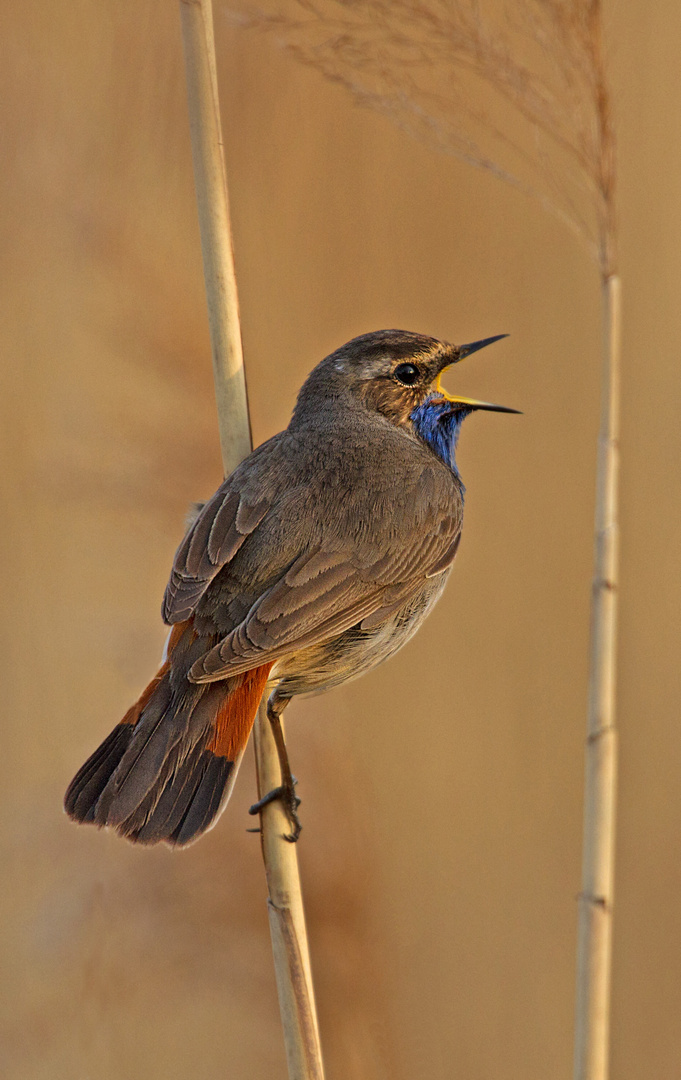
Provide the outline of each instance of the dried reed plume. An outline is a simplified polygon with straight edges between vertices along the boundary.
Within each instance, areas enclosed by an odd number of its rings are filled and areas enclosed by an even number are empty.
[[[580,904],[574,1080],[607,1080],[608,1062],[616,749],[614,702],[616,625],[619,389],[621,306],[616,250],[614,129],[605,70],[601,0],[498,0],[493,17],[483,13],[476,0],[295,0],[294,8],[237,17],[242,24],[274,33],[291,54],[348,90],[358,103],[388,116],[402,128],[440,150],[487,171],[538,200],[585,243],[601,274],[603,315],[603,389],[598,451],[589,702],[587,733],[583,881]]]
[[[238,16],[239,23],[273,32],[294,57],[350,91],[358,103],[387,115],[402,128],[437,148],[490,173],[535,197],[587,243],[605,277],[615,272],[614,174],[614,135],[602,50],[600,0],[514,0],[493,20],[484,18],[476,0],[294,0],[300,16],[281,11]],[[521,119],[520,129],[510,133],[502,123],[509,109]]]

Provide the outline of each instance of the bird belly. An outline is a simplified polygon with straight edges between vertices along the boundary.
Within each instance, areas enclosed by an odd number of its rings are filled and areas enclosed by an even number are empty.
[[[321,692],[358,677],[392,656],[412,637],[442,593],[449,570],[427,581],[396,611],[379,624],[368,629],[362,629],[360,623],[337,636],[301,650],[278,661],[271,674],[271,682],[277,682],[277,697],[286,697]]]

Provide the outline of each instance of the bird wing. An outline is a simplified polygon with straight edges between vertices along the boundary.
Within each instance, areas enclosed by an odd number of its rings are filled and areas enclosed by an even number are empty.
[[[393,488],[391,497],[375,500],[364,528],[357,528],[359,508],[351,505],[333,519],[333,499],[328,502],[327,513],[314,516],[330,523],[316,543],[305,542],[275,580],[254,597],[251,606],[239,623],[213,648],[195,662],[189,674],[192,681],[211,682],[269,663],[320,641],[335,637],[359,622],[372,627],[397,609],[426,579],[446,570],[455,556],[461,529],[461,502],[453,497],[452,482],[445,473],[428,465],[411,476],[413,486],[410,492]],[[197,523],[195,537],[203,537],[204,547],[215,546],[214,524],[223,511],[211,508],[202,524]],[[199,558],[199,538],[184,543],[183,567],[205,566],[203,581],[209,569]],[[268,563],[266,533],[261,544],[259,535],[252,538],[264,573]],[[233,574],[239,570],[241,539],[237,539]],[[276,561],[280,552],[273,550],[269,553]],[[230,492],[230,506],[237,506]],[[234,535],[231,524],[227,535]],[[384,495],[392,491],[387,484]]]
[[[217,573],[234,558],[246,539],[257,527],[270,509],[271,501],[266,497],[249,501],[248,494],[238,489],[232,474],[203,508],[178,549],[163,600],[162,615],[166,624],[173,624],[189,618]]]
[[[287,432],[282,432],[258,446],[221,485],[211,499],[205,503],[178,548],[163,600],[162,613],[164,621],[171,625],[185,620],[192,615],[217,574],[234,560],[246,540],[262,523],[272,508],[286,502],[285,495],[296,489],[295,457],[286,446]]]

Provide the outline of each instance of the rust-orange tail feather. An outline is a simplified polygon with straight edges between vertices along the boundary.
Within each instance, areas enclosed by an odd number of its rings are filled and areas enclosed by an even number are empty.
[[[214,824],[230,795],[272,665],[265,665],[229,679],[204,686],[188,682],[187,673],[195,659],[213,643],[198,636],[190,620],[175,625],[168,644],[168,657],[135,704],[74,777],[65,796],[65,810],[75,821],[111,826],[131,841],[150,844],[162,841],[181,846],[197,838]]]

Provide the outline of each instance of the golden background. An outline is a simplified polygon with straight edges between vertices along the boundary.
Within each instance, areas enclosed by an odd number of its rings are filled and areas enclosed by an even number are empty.
[[[523,417],[480,414],[465,424],[458,460],[468,490],[463,544],[444,598],[416,640],[380,670],[324,697],[296,703],[287,716],[291,754],[303,798],[302,865],[328,1080],[558,1080],[571,1075],[576,896],[579,889],[591,536],[599,381],[599,298],[597,272],[563,228],[510,188],[418,144],[282,53],[274,41],[232,28],[218,8],[217,37],[250,401],[256,443],[286,425],[301,380],[318,359],[355,334],[393,325],[463,342],[506,331],[513,336],[448,374],[449,389],[523,409]],[[61,812],[62,793],[76,768],[125,711],[155,670],[162,647],[161,595],[189,501],[211,494],[220,474],[177,5],[153,0],[59,3],[3,4],[0,78],[3,121],[1,195],[3,692],[0,1072],[10,1080],[283,1080],[285,1073],[258,840],[245,832],[255,785],[250,755],[220,826],[187,852],[135,849],[113,836],[72,826]],[[624,336],[621,643],[619,658],[620,770],[612,1036],[614,1080],[672,1080],[681,1075],[681,729],[679,723],[679,527],[681,267],[681,7],[622,0],[611,13],[612,74],[619,131]]]

